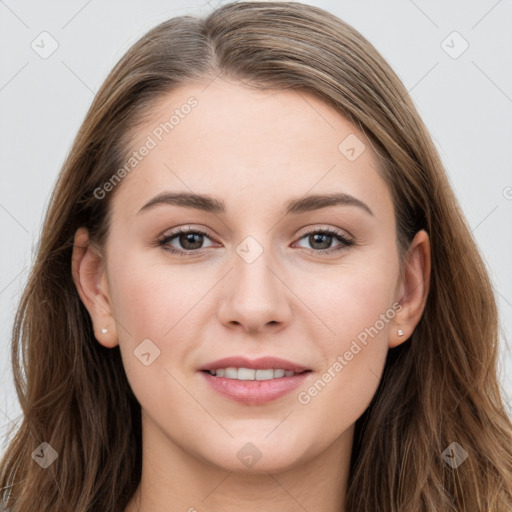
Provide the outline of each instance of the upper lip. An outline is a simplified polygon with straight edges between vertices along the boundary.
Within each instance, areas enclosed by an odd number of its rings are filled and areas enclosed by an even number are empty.
[[[233,356],[220,359],[206,364],[199,368],[200,371],[205,370],[213,370],[233,367],[237,368],[264,369],[278,369],[291,370],[298,373],[308,370],[308,368],[290,361],[279,358],[268,356],[257,358],[252,360],[242,356]]]

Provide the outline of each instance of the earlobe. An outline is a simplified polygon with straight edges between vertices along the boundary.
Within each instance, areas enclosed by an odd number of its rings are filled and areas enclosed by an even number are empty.
[[[100,252],[90,244],[87,228],[80,227],[75,233],[72,260],[72,273],[76,288],[84,305],[90,314],[96,338],[102,345],[111,348],[118,344],[117,336],[106,276],[104,262]]]
[[[430,243],[428,233],[424,230],[420,230],[416,234],[411,243],[404,262],[404,271],[398,289],[400,290],[398,301],[402,307],[400,311],[395,318],[395,327],[390,334],[389,343],[389,348],[392,348],[408,340],[420,320],[426,305],[429,289],[431,265]]]

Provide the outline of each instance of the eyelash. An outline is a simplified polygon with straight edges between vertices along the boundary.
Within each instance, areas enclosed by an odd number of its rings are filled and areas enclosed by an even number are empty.
[[[299,240],[304,238],[313,234],[326,234],[333,237],[341,243],[341,246],[324,250],[306,249],[310,252],[321,255],[327,255],[353,246],[355,242],[336,230],[328,228],[322,229],[314,229],[302,234]],[[194,228],[186,229],[184,228],[180,228],[175,231],[167,235],[158,241],[158,245],[162,247],[165,250],[178,255],[183,256],[186,254],[196,254],[203,249],[189,250],[182,250],[176,249],[170,246],[165,246],[173,239],[182,234],[199,234],[211,238],[207,233],[200,229]]]

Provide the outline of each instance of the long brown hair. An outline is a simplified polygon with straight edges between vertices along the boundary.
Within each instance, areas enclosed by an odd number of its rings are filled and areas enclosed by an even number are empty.
[[[12,340],[12,364],[23,420],[9,444],[0,468],[0,485],[4,506],[13,512],[52,511],[123,511],[138,486],[141,474],[141,410],[127,380],[118,347],[107,350],[94,337],[91,320],[78,294],[70,272],[74,233],[81,225],[88,228],[92,242],[102,248],[109,231],[109,205],[115,190],[99,201],[94,194],[119,169],[129,151],[129,137],[162,96],[188,83],[222,75],[259,89],[297,90],[315,94],[363,130],[379,155],[382,173],[392,193],[397,223],[397,241],[403,255],[417,230],[425,229],[430,236],[432,260],[430,290],[424,313],[409,341],[389,351],[384,373],[372,403],[357,422],[345,505],[348,512],[447,511],[477,511],[510,512],[512,508],[512,424],[506,413],[497,376],[498,326],[497,309],[487,271],[449,184],[435,146],[403,84],[375,48],[351,26],[322,9],[294,2],[243,2],[224,5],[203,19],[185,15],[161,23],[136,42],[109,74],[92,103],[62,169],[45,218],[38,253],[15,317]],[[443,454],[455,441],[467,454],[467,459],[456,468],[444,461]],[[45,469],[35,462],[34,450],[47,457],[48,451],[47,442],[59,457]]]

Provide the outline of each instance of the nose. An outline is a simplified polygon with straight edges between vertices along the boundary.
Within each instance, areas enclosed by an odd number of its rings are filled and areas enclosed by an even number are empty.
[[[284,328],[290,321],[292,313],[290,303],[293,298],[293,294],[285,283],[283,274],[274,260],[267,256],[268,251],[263,251],[254,261],[246,260],[242,257],[236,255],[234,259],[234,266],[226,277],[223,285],[220,289],[221,296],[218,305],[217,313],[219,321],[224,325],[231,328],[238,326],[249,334],[265,333],[265,331],[274,333]]]

